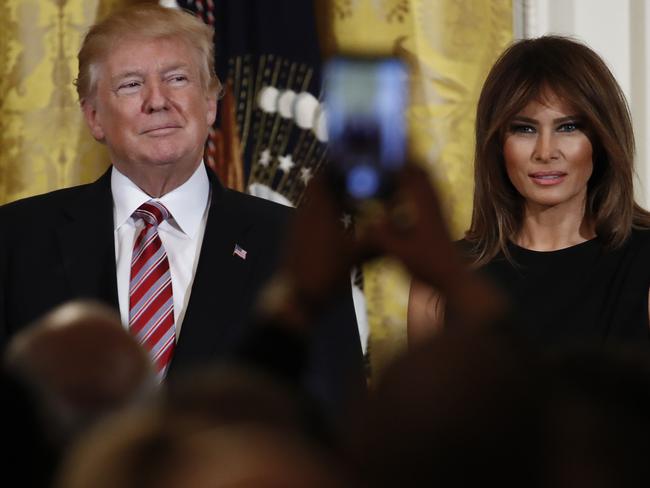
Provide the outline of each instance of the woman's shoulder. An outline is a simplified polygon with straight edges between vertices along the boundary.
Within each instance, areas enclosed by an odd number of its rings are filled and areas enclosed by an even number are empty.
[[[644,284],[650,277],[650,229],[645,229],[633,228],[625,241],[620,245],[613,247],[603,241],[594,263],[601,263],[600,269],[606,269],[613,270],[622,275],[628,273],[635,276],[648,276],[643,279]]]
[[[464,238],[453,241],[454,246],[463,259],[470,262],[473,254],[473,246],[471,242]]]
[[[611,248],[603,241],[603,246],[610,249],[614,252],[625,253],[630,251],[639,250],[644,251],[650,255],[650,228],[633,227],[627,237],[621,245]]]
[[[474,270],[480,269],[494,262],[508,261],[504,252],[498,251],[490,259],[484,260],[481,258],[482,254],[481,244],[467,239],[468,238],[463,238],[457,240],[453,243],[464,264]],[[507,249],[511,249],[509,245]]]
[[[645,242],[650,241],[650,228],[640,227],[638,228],[632,228],[630,236],[630,240],[636,240],[641,242]]]
[[[633,228],[628,238],[623,245],[622,250],[624,253],[629,252],[633,252],[637,254],[647,255],[650,260],[650,229],[644,228]]]

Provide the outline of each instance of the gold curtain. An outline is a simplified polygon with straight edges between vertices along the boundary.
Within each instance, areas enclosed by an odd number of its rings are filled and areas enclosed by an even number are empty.
[[[412,98],[408,116],[413,154],[427,165],[440,191],[454,237],[460,237],[469,224],[473,186],[472,165],[474,137],[473,130],[476,103],[485,75],[497,56],[512,39],[512,0],[332,0],[324,10],[328,26],[323,28],[325,52],[332,53],[353,49],[404,55],[414,61],[415,71],[411,82]],[[410,278],[398,264],[391,260],[385,259],[364,267],[364,286],[367,304],[370,333],[369,347],[372,372],[378,373],[406,343],[406,311]]]
[[[77,54],[82,38],[89,26],[112,10],[126,3],[126,0],[0,0],[0,204],[28,196],[93,180],[108,167],[108,158],[103,146],[93,140],[84,125],[73,82],[77,72]]]

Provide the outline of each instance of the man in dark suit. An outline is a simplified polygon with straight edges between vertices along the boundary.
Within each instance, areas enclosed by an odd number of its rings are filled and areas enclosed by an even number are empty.
[[[123,321],[150,352],[160,378],[225,356],[235,351],[246,332],[246,325],[258,291],[273,271],[282,250],[282,235],[291,212],[282,206],[223,188],[214,174],[203,165],[202,156],[209,128],[214,123],[220,83],[214,72],[212,29],[190,14],[153,5],[140,5],[112,16],[91,28],[80,50],[77,88],[83,113],[93,136],[108,147],[112,166],[97,182],[18,201],[0,208],[0,332],[3,345],[12,334],[62,302],[77,298],[97,298],[119,309]],[[315,331],[306,373],[306,388],[332,406],[341,400],[351,376],[361,382],[361,352],[351,299],[347,297],[331,311],[330,321]]]

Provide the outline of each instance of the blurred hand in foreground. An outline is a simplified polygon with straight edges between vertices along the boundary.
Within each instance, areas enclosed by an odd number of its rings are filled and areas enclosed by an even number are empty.
[[[343,224],[345,208],[334,196],[324,176],[315,177],[306,192],[307,200],[299,209],[289,232],[280,273],[283,291],[280,296],[293,302],[292,309],[302,314],[292,314],[296,322],[304,321],[299,315],[310,314],[319,309],[335,291],[349,282],[351,267],[378,256],[387,255],[400,260],[413,277],[436,288],[446,299],[457,320],[473,324],[491,320],[503,313],[505,306],[503,299],[495,291],[467,269],[451,239],[436,192],[426,171],[411,163],[401,172],[395,193],[386,200],[361,202],[355,210],[356,225],[353,232],[347,230]]]

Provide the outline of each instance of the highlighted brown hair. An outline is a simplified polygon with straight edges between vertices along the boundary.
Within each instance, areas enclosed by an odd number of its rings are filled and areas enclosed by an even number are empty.
[[[633,165],[635,146],[630,113],[624,94],[606,64],[593,50],[573,39],[559,36],[544,36],[515,42],[502,54],[491,69],[484,83],[478,104],[475,130],[476,140],[474,177],[475,181],[472,221],[465,237],[470,244],[474,264],[479,265],[487,263],[501,251],[508,258],[507,243],[519,231],[523,218],[523,198],[516,190],[507,176],[503,154],[503,143],[506,130],[513,117],[531,101],[543,98],[545,93],[552,92],[573,107],[581,118],[593,148],[593,172],[588,184],[585,216],[594,222],[597,235],[612,249],[621,246],[629,236],[633,227],[650,228],[650,214],[635,203],[633,192]]]

